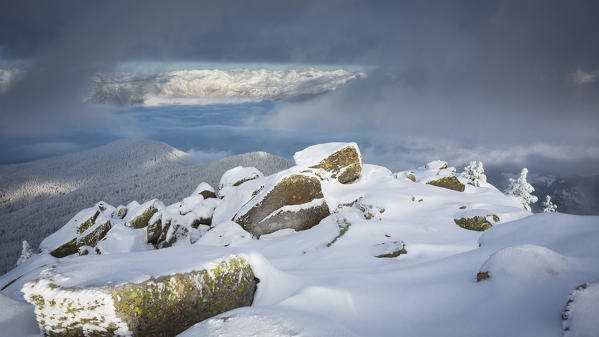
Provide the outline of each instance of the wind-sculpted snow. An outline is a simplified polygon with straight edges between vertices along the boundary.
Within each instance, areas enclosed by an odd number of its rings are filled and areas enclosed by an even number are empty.
[[[97,74],[93,80],[93,88],[89,99],[97,103],[122,105],[139,104],[152,106],[166,104],[200,104],[233,103],[268,100],[283,100],[321,94],[335,89],[353,80],[363,77],[363,73],[346,71],[341,69],[330,71],[312,69],[300,70],[257,70],[239,69],[226,71],[214,69],[215,70],[182,70],[163,73],[105,73]]]

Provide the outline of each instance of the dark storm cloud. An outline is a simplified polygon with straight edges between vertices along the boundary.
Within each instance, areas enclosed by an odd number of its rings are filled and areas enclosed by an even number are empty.
[[[152,60],[161,61],[196,60],[254,62],[361,64],[372,66],[367,78],[332,94],[302,103],[284,104],[264,122],[274,128],[281,129],[318,125],[324,128],[340,127],[374,133],[380,132],[393,141],[393,135],[431,137],[441,141],[448,139],[460,143],[476,142],[480,146],[557,142],[561,145],[583,144],[597,146],[599,80],[599,22],[596,18],[599,5],[593,1],[174,1],[4,1],[0,5],[0,48],[4,59],[27,59],[32,64],[21,80],[0,96],[0,125],[5,133],[35,134],[93,122],[107,124],[123,123],[114,112],[80,103],[86,94],[90,76],[95,72],[112,70],[118,62],[129,60]]]

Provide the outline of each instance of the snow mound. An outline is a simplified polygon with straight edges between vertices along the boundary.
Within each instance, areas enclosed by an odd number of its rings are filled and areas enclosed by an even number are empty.
[[[524,282],[540,282],[548,278],[555,277],[572,270],[572,263],[569,259],[550,249],[539,246],[527,244],[505,248],[491,255],[481,268],[481,272],[488,272],[491,278],[498,277],[505,277]]]
[[[121,105],[140,104],[151,106],[170,104],[202,104],[235,103],[268,100],[282,100],[309,95],[316,95],[333,90],[352,81],[366,76],[359,72],[350,72],[342,69],[331,71],[313,69],[297,70],[282,70],[278,71],[262,70],[237,69],[228,71],[220,70],[183,70],[161,73],[101,73],[96,75],[93,80],[93,87],[89,98],[96,103]]]
[[[247,167],[237,166],[237,167],[230,169],[223,174],[218,185],[219,191],[227,187],[237,186],[247,181],[265,176],[257,168],[253,167]]]
[[[590,284],[585,284],[576,288],[568,298],[568,302],[564,311],[563,318],[564,337],[592,337],[599,336],[599,321],[596,316],[599,312],[599,283],[594,283]]]
[[[1,294],[0,295],[0,331],[3,336],[20,336],[27,337],[40,335],[37,322],[34,317],[34,308],[32,305],[13,300]]]
[[[197,324],[178,336],[183,337],[217,336],[224,337],[252,337],[256,336],[265,337],[293,337],[297,336],[310,337],[310,336],[317,337],[323,336],[336,337],[351,337],[356,335],[342,326],[331,321],[319,317],[297,312],[255,308],[240,308],[214,317]]]

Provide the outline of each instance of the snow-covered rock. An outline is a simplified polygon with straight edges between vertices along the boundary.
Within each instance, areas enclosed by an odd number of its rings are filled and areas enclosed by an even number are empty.
[[[551,277],[556,277],[572,269],[572,264],[567,258],[552,250],[547,248],[535,245],[517,245],[519,246],[508,247],[498,251],[490,256],[488,260],[483,265],[479,273],[486,274],[484,278],[492,278],[501,277],[526,282],[539,282]]]
[[[204,260],[203,267],[190,270],[186,265],[181,272],[155,273],[152,263],[164,263],[168,256],[164,254],[160,257],[139,255],[133,259],[137,273],[143,272],[147,275],[145,280],[129,279],[125,276],[103,284],[83,277],[69,277],[60,273],[74,267],[67,265],[47,273],[44,278],[25,284],[23,291],[27,300],[35,306],[35,311],[42,333],[49,336],[96,335],[127,336],[173,336],[183,331],[195,323],[223,312],[252,303],[256,286],[253,272],[246,259],[239,256],[232,256],[214,261]],[[95,264],[85,265],[79,263],[80,273],[90,275],[98,274]]]
[[[586,283],[574,289],[568,298],[562,317],[563,321],[564,337],[588,337],[599,336],[599,321],[596,314],[599,313],[599,282],[593,283]]]
[[[321,177],[326,176],[337,180],[343,184],[351,183],[358,179],[362,170],[363,162],[361,154],[356,143],[328,143],[311,146],[294,154],[294,158],[296,165],[306,167],[310,169],[317,169],[316,174]]]
[[[244,183],[265,176],[259,170],[254,167],[245,167],[239,166],[229,170],[225,172],[221,178],[218,186],[219,188],[219,197],[223,198],[233,190],[235,190],[234,188]]]
[[[323,196],[320,181],[316,176],[299,173],[295,170],[291,169],[269,177],[265,182],[264,188],[239,210],[233,219],[247,231],[258,237],[264,234],[269,234],[281,229],[290,228],[297,230],[303,230],[308,229],[319,223],[324,218],[330,214],[329,208]]]
[[[96,243],[105,236],[112,226],[108,215],[115,210],[111,207],[107,208],[104,203],[100,202],[96,206],[83,210],[78,213],[64,226],[60,230],[43,240],[40,246],[43,251],[48,251],[51,255],[59,258],[78,253],[79,248],[83,246],[95,246]]]
[[[143,228],[149,225],[149,221],[154,214],[160,210],[164,208],[164,204],[157,199],[153,199],[142,204],[136,207],[132,205],[128,206],[128,210],[127,214],[124,219],[127,226],[134,228]]]

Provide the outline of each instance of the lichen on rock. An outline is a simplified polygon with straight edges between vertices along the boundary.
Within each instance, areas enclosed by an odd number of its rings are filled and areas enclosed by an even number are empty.
[[[242,226],[245,230],[258,237],[285,228],[292,228],[296,230],[305,230],[317,224],[331,213],[323,197],[320,181],[315,177],[302,174],[291,173],[275,177],[271,189],[262,191],[252,198],[249,203],[236,214],[233,220]]]
[[[463,192],[465,189],[465,185],[461,183],[457,177],[453,176],[447,176],[449,177],[444,177],[439,179],[427,182],[427,184],[452,190],[460,192]]]
[[[489,229],[494,225],[488,219],[490,216],[494,222],[499,222],[500,220],[498,216],[494,214],[491,215],[483,216],[475,216],[468,218],[464,217],[456,219],[453,219],[455,223],[462,228],[475,231],[483,231]]]
[[[329,143],[311,146],[301,151],[297,152],[294,156],[297,165],[302,166],[307,166],[311,169],[320,169],[325,172],[325,175],[337,180],[343,184],[351,183],[360,178],[363,165],[362,157],[356,143]],[[324,178],[322,172],[315,173]]]
[[[153,277],[141,283],[127,283],[115,285],[77,287],[77,288],[62,287],[51,278],[38,280],[24,285],[23,291],[27,300],[35,306],[35,311],[40,328],[44,336],[174,336],[200,321],[226,311],[252,304],[256,286],[256,279],[250,266],[244,258],[237,256],[232,256],[209,268],[193,271]]]

